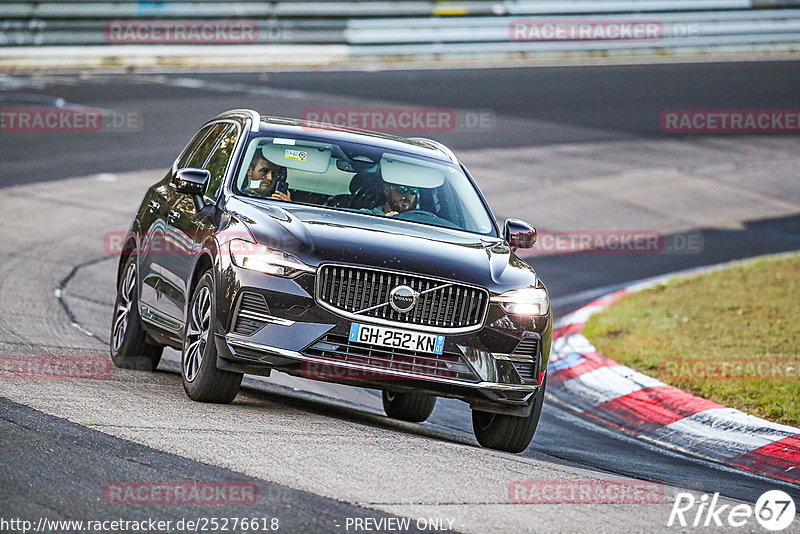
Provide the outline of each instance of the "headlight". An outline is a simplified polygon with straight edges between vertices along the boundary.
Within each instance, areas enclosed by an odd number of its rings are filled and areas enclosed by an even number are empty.
[[[547,314],[549,307],[549,296],[545,288],[525,288],[516,290],[509,291],[491,299],[494,302],[500,303],[506,313],[517,315],[542,316]]]
[[[235,239],[230,242],[230,253],[233,263],[238,266],[247,269],[278,276],[292,278],[304,272],[314,273],[316,269],[305,264],[298,258],[288,253],[246,241]]]

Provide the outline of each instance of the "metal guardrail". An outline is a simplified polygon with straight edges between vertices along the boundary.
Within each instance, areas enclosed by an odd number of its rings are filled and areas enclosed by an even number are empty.
[[[536,0],[506,0],[502,1],[476,0],[462,2],[405,0],[386,1],[318,0],[312,2],[303,0],[281,0],[270,2],[259,0],[240,0],[229,2],[217,0],[172,1],[160,2],[125,0],[99,2],[95,0],[22,1],[0,1],[0,19],[109,19],[174,17],[195,18],[243,17],[272,18],[326,17],[343,19],[367,16],[376,17],[455,16],[551,15],[726,10],[771,7],[800,7],[800,0]]]
[[[500,15],[591,14],[600,13],[653,12],[748,9],[762,5],[775,7],[800,6],[800,0],[542,0],[468,1],[462,2],[399,0],[393,1],[380,0],[372,1],[320,0],[311,2],[302,0],[281,0],[274,2],[251,0],[227,2],[215,0],[153,2],[128,0],[103,2],[92,0],[76,0],[9,2],[0,2],[0,18],[118,18],[183,17],[192,18],[215,17],[326,17],[347,18],[367,16],[378,17]]]
[[[110,21],[52,20],[31,22],[21,21],[10,21],[0,22],[0,46],[49,46],[127,44],[110,41],[109,36]],[[257,43],[310,44],[343,44],[347,20],[327,20],[283,19],[279,21],[272,19],[261,20],[248,18],[247,22],[257,28],[257,38],[247,42],[253,44]],[[237,43],[213,42],[208,44],[235,44]]]
[[[399,0],[392,1],[302,0],[239,0],[231,2],[208,0],[152,2],[148,1],[118,0],[103,3],[92,0],[0,2],[0,47],[34,47],[79,45],[180,44],[330,44],[349,46],[351,55],[488,54],[641,49],[704,48],[777,44],[800,49],[800,0],[507,0],[494,2],[475,0],[462,2]],[[176,24],[193,22],[244,22],[257,30],[257,37],[246,42],[162,43],[125,42],[109,38],[109,25],[114,23],[159,24]],[[569,26],[573,24],[612,25],[616,23],[641,23],[649,21],[659,26],[658,38],[639,39],[566,37],[553,39],[514,34],[514,24]]]
[[[589,17],[559,17],[547,16],[531,18],[503,17],[467,17],[455,19],[350,20],[344,33],[347,43],[359,45],[414,45],[428,43],[460,45],[470,43],[493,44],[493,49],[514,50],[561,49],[617,47],[668,46],[700,46],[714,43],[735,44],[794,41],[800,43],[800,10],[771,10],[767,11],[728,11],[724,12],[599,15]],[[537,38],[528,31],[534,24],[540,27],[577,25],[588,22],[601,30],[616,24],[652,24],[656,26],[655,37],[640,39],[548,39],[544,36]],[[515,25],[519,25],[522,31],[515,36]]]

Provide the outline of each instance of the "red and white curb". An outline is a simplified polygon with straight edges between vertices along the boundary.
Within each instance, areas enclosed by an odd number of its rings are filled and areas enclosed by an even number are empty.
[[[690,394],[620,364],[600,353],[581,332],[591,315],[607,308],[623,296],[655,284],[659,281],[640,284],[604,296],[566,316],[556,326],[548,368],[548,392],[561,402],[579,413],[617,428],[629,434],[668,448],[734,467],[800,484],[800,429],[774,423]]]

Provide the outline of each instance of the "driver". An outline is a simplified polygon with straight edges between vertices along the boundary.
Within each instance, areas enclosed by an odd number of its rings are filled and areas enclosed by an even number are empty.
[[[418,188],[405,186],[401,185],[384,183],[383,189],[387,202],[383,205],[373,208],[370,212],[378,215],[393,216],[413,209],[416,207],[419,194]]]
[[[267,197],[278,200],[291,201],[291,196],[288,190],[284,191],[275,190],[280,181],[285,181],[286,173],[286,167],[276,165],[269,161],[258,151],[255,155],[247,171],[247,185],[244,187],[244,191],[258,196]]]

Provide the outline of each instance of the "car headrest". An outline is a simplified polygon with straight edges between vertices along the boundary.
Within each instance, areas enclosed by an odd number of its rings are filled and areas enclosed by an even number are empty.
[[[349,189],[352,195],[353,194],[365,187],[373,186],[377,189],[381,187],[382,182],[380,176],[375,173],[357,173],[352,178],[349,185]]]

